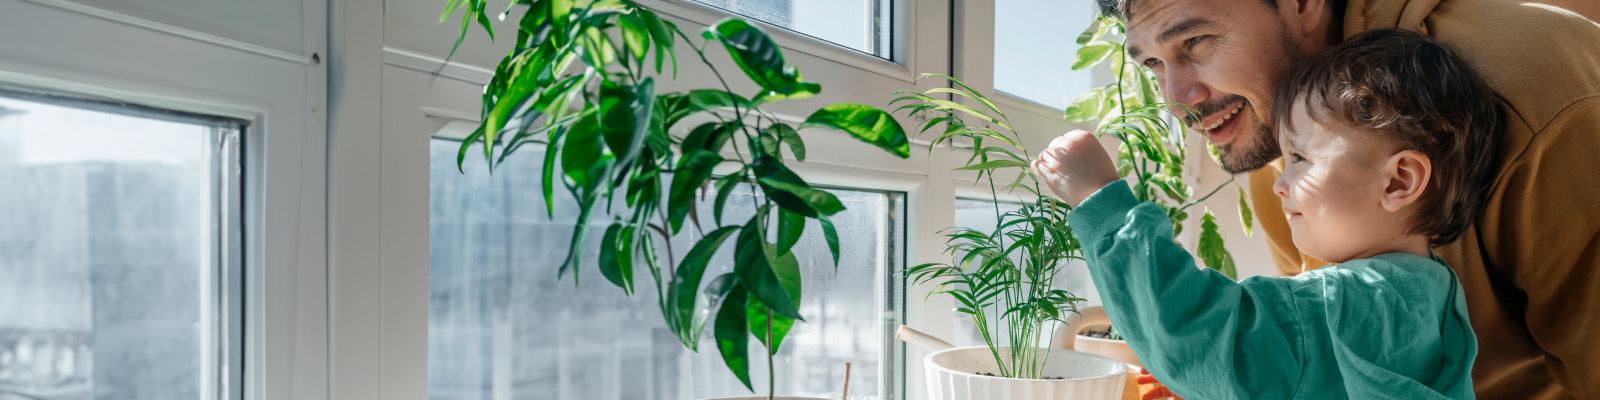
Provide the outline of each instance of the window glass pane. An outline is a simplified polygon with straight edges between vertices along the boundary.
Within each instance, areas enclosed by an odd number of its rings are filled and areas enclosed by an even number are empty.
[[[0,259],[0,399],[219,399],[223,355],[215,349],[241,342],[224,338],[222,283],[225,277],[237,277],[237,254],[225,245],[240,236],[223,218],[236,213],[225,171],[236,171],[238,123],[174,115],[116,105],[0,91]]]
[[[463,174],[456,171],[457,142],[435,140],[431,147],[429,385],[432,399],[492,399],[675,400],[752,394],[728,372],[707,329],[698,354],[685,349],[661,319],[654,282],[642,267],[635,269],[637,291],[631,298],[603,278],[595,267],[599,241],[612,216],[595,216],[587,238],[578,284],[557,274],[579,206],[564,191],[556,194],[554,219],[547,217],[540,189],[543,148],[523,148],[492,175],[470,159]],[[795,250],[805,282],[800,313],[808,318],[789,333],[776,360],[779,394],[809,396],[837,396],[842,388],[845,362],[851,362],[851,399],[884,399],[896,380],[884,373],[901,367],[888,331],[899,313],[901,280],[891,275],[902,258],[902,195],[873,191],[831,190],[849,209],[831,218],[839,229],[842,260],[836,271],[818,225],[812,220]],[[723,223],[733,224],[754,214],[746,205],[755,199],[747,186],[731,198]],[[703,281],[732,270],[731,241],[714,257]],[[759,349],[752,351],[751,379],[760,393],[765,393],[767,370]],[[693,244],[692,227],[673,239],[675,256],[682,257]],[[711,195],[698,206],[699,219],[711,230]],[[752,336],[751,349],[761,346]]]
[[[892,59],[892,15],[889,8],[895,0],[691,0],[790,30],[885,59]]]
[[[1079,95],[1093,87],[1090,70],[1071,71],[1078,46],[1075,41],[1079,34],[1093,22],[1096,12],[1092,1],[1028,0],[995,0],[994,82],[996,90],[1053,108],[1063,110]]]
[[[954,221],[956,227],[975,229],[988,233],[993,233],[997,225],[997,211],[1001,214],[1021,209],[1021,203],[1003,200],[997,204],[989,200],[962,199],[958,198],[955,203],[956,212]],[[1079,307],[1086,307],[1101,304],[1085,263],[1079,261],[1072,261],[1062,268],[1054,282],[1054,288],[1064,290],[1086,300],[1079,303]],[[955,346],[981,346],[985,344],[971,318],[964,314],[956,313],[957,332]],[[1037,345],[1047,346],[1056,323],[1047,323],[1047,327]],[[990,321],[997,321],[999,316],[992,313],[986,318]],[[1020,257],[1014,257],[1013,262],[1021,263]],[[1005,342],[1005,338],[1001,335],[998,340]]]

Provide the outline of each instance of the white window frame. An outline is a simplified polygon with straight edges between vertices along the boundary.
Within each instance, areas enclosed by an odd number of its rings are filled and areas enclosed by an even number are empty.
[[[386,21],[363,11],[380,8],[385,0],[356,0],[333,4],[333,42],[343,68],[352,71],[383,70],[381,77],[346,73],[333,92],[344,92],[332,118],[335,141],[330,146],[333,173],[330,184],[333,315],[345,315],[333,321],[333,369],[357,381],[334,380],[335,398],[420,400],[427,398],[428,146],[432,134],[464,135],[478,124],[480,89],[491,76],[492,66],[443,61],[444,55],[387,46],[381,34]],[[824,91],[814,99],[776,104],[771,110],[793,123],[821,104],[849,101],[885,107],[894,90],[925,90],[948,85],[933,79],[916,80],[921,72],[949,73],[950,0],[901,0],[895,10],[895,62],[762,23],[762,27],[786,52],[785,57],[811,80],[824,83]],[[907,214],[932,218],[905,218],[905,266],[942,258],[943,240],[933,233],[952,224],[954,199],[949,148],[929,148],[926,140],[913,139],[910,160],[897,159],[841,133],[818,131],[808,135],[808,147],[831,151],[814,151],[795,170],[813,184],[904,192]],[[731,14],[705,5],[678,0],[640,0],[690,33]],[[948,314],[949,299],[919,300],[932,286],[909,287],[901,301],[907,313],[901,319],[919,328],[923,321],[950,321],[929,315]],[[919,364],[926,352],[897,343],[893,350],[907,353],[898,375],[908,399],[924,399],[925,385]],[[658,91],[705,87],[710,77],[682,41],[677,49],[682,69],[678,83],[658,82]],[[753,92],[755,88],[740,77],[728,79],[736,92]],[[731,61],[711,57],[722,72],[740,71]],[[498,33],[515,30],[513,18],[495,22]],[[954,328],[946,324],[925,330],[948,336]],[[497,46],[484,41],[469,40],[461,46]],[[900,122],[910,129],[916,121],[900,116]]]
[[[250,124],[244,133],[243,212],[245,295],[243,382],[221,382],[248,400],[326,399],[329,378],[327,366],[324,216],[325,166],[325,69],[320,54],[325,54],[325,5],[318,0],[303,0],[304,53],[292,53],[64,0],[38,0],[0,5],[0,24],[12,32],[50,33],[0,37],[0,83],[21,88],[243,120]]]

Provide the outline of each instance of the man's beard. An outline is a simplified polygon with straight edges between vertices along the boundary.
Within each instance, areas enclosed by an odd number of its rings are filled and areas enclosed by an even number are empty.
[[[1256,170],[1281,157],[1281,150],[1275,130],[1271,125],[1258,121],[1254,139],[1249,141],[1237,140],[1233,143],[1217,147],[1221,168],[1231,174],[1239,174]],[[1280,20],[1280,42],[1286,57],[1290,58],[1293,65],[1298,65],[1308,57],[1288,35],[1286,26]],[[1256,113],[1252,113],[1259,118],[1271,120]]]
[[[1231,174],[1239,174],[1252,171],[1263,167],[1281,156],[1281,150],[1274,131],[1268,125],[1257,125],[1254,139],[1249,142],[1241,143],[1240,141],[1217,147],[1220,163],[1223,170]]]

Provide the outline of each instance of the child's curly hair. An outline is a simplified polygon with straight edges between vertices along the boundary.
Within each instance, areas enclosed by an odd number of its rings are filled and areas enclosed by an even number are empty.
[[[1294,105],[1299,102],[1308,108],[1323,107],[1329,112],[1310,114],[1320,122],[1338,124],[1391,138],[1407,149],[1417,151],[1430,158],[1432,175],[1418,202],[1422,211],[1412,216],[1413,233],[1427,236],[1432,247],[1454,242],[1475,221],[1489,194],[1498,165],[1496,148],[1502,135],[1504,117],[1496,95],[1470,66],[1442,45],[1422,34],[1387,29],[1364,32],[1320,53],[1300,65],[1276,91],[1272,115],[1280,132],[1287,128]]]

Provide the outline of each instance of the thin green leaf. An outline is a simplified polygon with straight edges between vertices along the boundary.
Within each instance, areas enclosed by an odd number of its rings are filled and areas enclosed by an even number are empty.
[[[1247,237],[1252,237],[1253,219],[1253,214],[1249,202],[1249,198],[1242,188],[1239,188],[1238,199],[1238,210],[1240,214],[1241,222],[1243,230]]]

